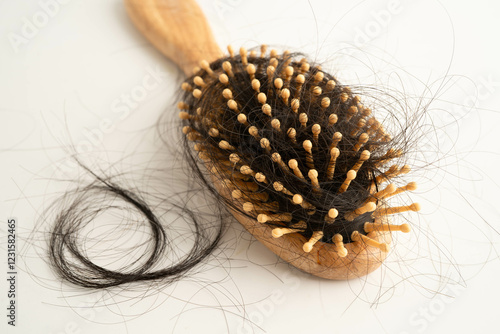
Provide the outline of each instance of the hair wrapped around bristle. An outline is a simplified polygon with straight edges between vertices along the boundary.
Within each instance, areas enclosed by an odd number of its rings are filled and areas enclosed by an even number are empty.
[[[397,166],[391,160],[402,157],[403,151],[394,148],[393,140],[369,108],[362,106],[359,96],[354,96],[349,88],[317,66],[311,66],[305,58],[286,52],[280,55],[273,49],[268,56],[264,45],[259,53],[242,48],[237,56],[229,46],[229,56],[211,63],[203,61],[195,74],[182,85],[184,92],[183,102],[179,102],[180,116],[184,121],[183,133],[192,141],[200,159],[204,162],[218,188],[223,187],[229,195],[221,195],[231,208],[274,228],[272,234],[276,238],[289,233],[299,233],[308,239],[303,248],[308,253],[318,241],[337,244],[339,257],[347,255],[342,243],[363,242],[387,252],[388,246],[369,238],[371,231],[409,231],[409,225],[389,225],[384,217],[398,212],[419,210],[419,204],[397,207],[388,207],[385,200],[389,197],[407,190],[415,190],[415,182],[399,188],[390,182],[391,178],[409,172],[409,166]]]

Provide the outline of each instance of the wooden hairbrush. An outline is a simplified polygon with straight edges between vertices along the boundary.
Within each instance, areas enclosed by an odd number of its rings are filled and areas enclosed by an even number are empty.
[[[225,57],[216,44],[203,13],[194,1],[162,0],[125,0],[127,10],[136,27],[166,56],[177,64],[189,78],[181,85],[184,92],[183,101],[178,104],[186,138],[193,142],[192,147],[209,172],[214,187],[236,219],[257,239],[284,260],[305,272],[328,279],[348,279],[363,276],[378,268],[387,256],[392,231],[410,232],[409,224],[392,225],[388,217],[399,212],[420,210],[417,202],[407,206],[389,207],[386,199],[417,187],[414,182],[398,188],[389,180],[410,171],[409,167],[394,165],[394,159],[401,159],[403,153],[382,125],[350,90],[318,66],[311,66],[306,59],[286,51],[281,54],[264,46],[259,51],[240,48],[238,55],[228,46],[229,55]]]

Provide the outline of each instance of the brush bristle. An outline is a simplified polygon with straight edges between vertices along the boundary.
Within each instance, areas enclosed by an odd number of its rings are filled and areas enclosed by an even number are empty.
[[[344,243],[363,242],[387,251],[387,245],[376,245],[366,234],[377,229],[410,231],[407,224],[404,229],[379,222],[378,218],[393,213],[419,209],[418,205],[390,208],[385,205],[384,199],[395,193],[415,189],[414,185],[398,188],[391,184],[379,191],[380,184],[409,171],[407,166],[390,165],[391,160],[401,157],[403,152],[393,148],[392,139],[369,109],[362,105],[359,97],[353,95],[351,89],[317,66],[311,66],[305,58],[299,60],[296,55],[285,52],[279,56],[274,49],[268,57],[263,46],[263,53],[258,56],[241,48],[239,55],[232,55],[209,64],[203,61],[200,69],[181,86],[185,91],[183,102],[179,103],[180,115],[188,127],[183,130],[189,140],[196,142],[195,148],[216,181],[228,188],[233,194],[233,199],[226,199],[231,208],[274,228],[273,237],[279,237],[288,233],[300,233],[309,240],[304,245],[304,251],[309,252],[318,241],[333,243],[338,246],[338,256],[346,256]]]

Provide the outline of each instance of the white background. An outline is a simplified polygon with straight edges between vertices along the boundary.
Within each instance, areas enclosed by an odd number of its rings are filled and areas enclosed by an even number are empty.
[[[17,328],[6,326],[6,280],[1,278],[1,327],[12,333],[301,333],[306,332],[345,333],[443,333],[497,332],[500,266],[498,256],[499,232],[498,139],[500,88],[500,48],[498,42],[500,4],[494,1],[271,1],[250,1],[234,0],[200,1],[220,45],[253,47],[263,43],[307,53],[313,61],[326,62],[325,68],[346,82],[396,90],[408,112],[432,100],[425,119],[427,140],[420,146],[425,155],[413,155],[417,168],[407,177],[421,185],[411,198],[423,204],[421,215],[406,215],[415,228],[411,235],[400,236],[385,266],[365,279],[336,283],[312,277],[285,265],[233,222],[225,238],[223,249],[194,276],[168,287],[144,283],[125,290],[87,291],[60,282],[50,271],[43,248],[50,222],[39,219],[46,208],[73,184],[66,182],[79,174],[68,165],[70,153],[80,152],[79,156],[97,170],[114,174],[123,172],[151,191],[150,166],[157,175],[160,164],[177,159],[159,139],[155,125],[164,111],[173,140],[178,137],[174,104],[182,74],[133,29],[120,0],[63,1],[45,15],[43,1],[5,1],[0,1],[0,167],[2,271],[6,271],[6,219],[14,216],[18,221],[19,274]],[[152,68],[165,74],[127,114],[113,112],[117,99],[139,87]],[[175,194],[174,173],[178,184],[189,184],[177,164],[177,171],[164,173],[162,186]],[[37,23],[34,30],[25,26]]]

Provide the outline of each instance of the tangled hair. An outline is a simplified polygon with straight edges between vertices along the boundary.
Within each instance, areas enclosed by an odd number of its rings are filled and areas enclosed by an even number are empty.
[[[187,217],[192,224],[193,245],[181,258],[177,263],[172,259],[173,264],[161,267],[165,261],[164,257],[174,257],[173,242],[169,236],[166,224],[162,222],[138,193],[123,188],[111,180],[105,179],[83,166],[95,178],[94,182],[85,187],[65,196],[70,198],[63,209],[57,214],[53,228],[50,234],[49,245],[49,258],[52,266],[60,277],[69,282],[85,288],[105,288],[133,282],[157,280],[169,284],[182,278],[193,268],[210,255],[219,244],[225,228],[223,220],[215,230],[205,227],[195,213],[188,209],[170,202],[171,207]],[[109,269],[97,264],[93,256],[89,255],[85,246],[89,241],[84,232],[87,226],[101,214],[110,209],[126,210],[128,205],[134,211],[142,215],[143,221],[147,222],[150,231],[147,235],[146,252],[137,256],[131,256],[132,251],[124,250],[122,255],[127,258],[126,264],[116,269]],[[117,238],[116,233],[111,236]]]
[[[190,167],[212,194],[231,211],[271,227],[275,238],[290,233],[298,233],[309,241],[304,244],[304,251],[309,252],[318,241],[337,245],[339,256],[347,256],[341,245],[369,239],[373,231],[399,230],[407,232],[407,227],[388,225],[384,217],[390,214],[411,210],[418,211],[418,204],[402,207],[388,208],[386,198],[416,187],[412,183],[397,189],[392,183],[382,190],[379,185],[409,171],[409,167],[392,164],[394,159],[401,161],[408,146],[404,127],[393,137],[386,131],[372,110],[362,105],[353,88],[342,84],[333,76],[322,71],[321,66],[311,66],[301,54],[277,53],[273,50],[268,57],[263,46],[261,56],[254,51],[220,59],[210,64],[204,62],[198,72],[184,82],[180,116],[184,124],[183,149]],[[57,215],[49,244],[51,262],[57,273],[69,282],[88,288],[103,288],[137,281],[160,280],[170,283],[181,278],[217,248],[224,230],[222,220],[215,233],[209,233],[201,226],[196,215],[184,207],[176,207],[187,213],[193,224],[194,246],[177,262],[158,270],[158,264],[166,254],[170,240],[163,224],[144,200],[137,194],[88,170],[95,178],[95,182],[80,190],[69,204]],[[82,247],[81,230],[105,208],[101,202],[92,205],[104,193],[131,205],[148,223],[151,231],[148,253],[134,263],[113,271],[95,264]],[[387,251],[387,245],[380,244],[380,250]]]
[[[323,233],[321,241],[331,243],[334,235],[340,234],[345,242],[350,242],[353,231],[365,234],[364,224],[374,222],[373,211],[353,215],[378,189],[380,183],[400,173],[409,172],[409,166],[387,170],[390,160],[402,157],[406,143],[401,141],[402,135],[392,139],[369,109],[364,107],[348,86],[343,85],[330,74],[322,72],[320,66],[311,67],[304,58],[296,60],[301,55],[285,53],[281,56],[236,56],[220,59],[186,80],[184,102],[178,105],[184,111],[180,114],[187,126],[183,129],[188,138],[196,142],[195,149],[208,166],[215,184],[233,192],[233,198],[225,197],[225,204],[233,210],[276,227],[293,228],[309,240],[317,230]],[[266,218],[258,212],[272,212],[284,219],[261,221]],[[353,170],[355,177],[345,189],[341,189]],[[332,208],[336,210],[337,219],[325,219]],[[311,169],[317,172],[317,182],[312,182]],[[384,200],[381,196],[373,198],[379,207]],[[193,90],[193,86],[200,86],[201,90]]]

